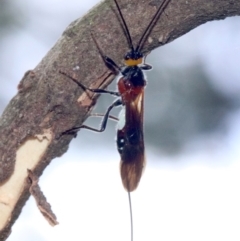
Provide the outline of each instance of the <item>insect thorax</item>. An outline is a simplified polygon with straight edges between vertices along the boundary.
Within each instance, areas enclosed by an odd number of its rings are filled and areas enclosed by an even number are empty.
[[[121,72],[123,76],[124,79],[129,81],[130,83],[131,81],[132,86],[137,87],[143,86],[142,87],[146,85],[146,81],[145,80],[143,71],[140,67],[136,65],[137,66],[127,66],[123,68]]]

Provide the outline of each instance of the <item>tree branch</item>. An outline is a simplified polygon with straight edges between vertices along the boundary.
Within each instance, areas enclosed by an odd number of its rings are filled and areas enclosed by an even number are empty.
[[[72,81],[59,73],[59,70],[65,71],[90,88],[104,88],[116,77],[105,66],[91,37],[90,30],[105,53],[121,66],[122,57],[128,49],[126,39],[120,26],[113,1],[105,1],[94,8],[86,15],[70,24],[58,41],[34,70],[26,72],[18,87],[18,93],[11,101],[5,110],[0,120],[0,234],[0,240],[6,240],[11,231],[11,227],[19,215],[23,206],[30,195],[29,189],[31,185],[28,178],[28,168],[38,177],[43,171],[53,158],[60,156],[67,151],[69,143],[73,137],[69,135],[60,136],[62,132],[82,124],[85,120],[95,104],[98,96],[86,93]],[[144,46],[144,53],[172,41],[207,21],[224,19],[229,16],[240,15],[240,2],[235,0],[172,0],[157,23]],[[136,43],[159,5],[159,0],[132,1],[118,0],[135,44]]]

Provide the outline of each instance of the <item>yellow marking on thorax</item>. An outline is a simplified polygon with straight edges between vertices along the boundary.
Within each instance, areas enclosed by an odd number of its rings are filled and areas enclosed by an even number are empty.
[[[143,60],[143,58],[139,58],[139,59],[134,60],[136,59],[131,59],[125,60],[125,65],[128,66],[135,66],[141,64]]]

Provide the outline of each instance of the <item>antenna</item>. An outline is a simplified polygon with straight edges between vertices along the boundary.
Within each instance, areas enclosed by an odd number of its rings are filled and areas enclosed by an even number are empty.
[[[146,39],[149,35],[152,29],[155,25],[158,18],[160,17],[164,10],[171,0],[163,0],[163,2],[162,2],[154,16],[152,18],[150,22],[146,28],[139,41],[135,50],[136,52],[137,50],[137,52],[142,50],[143,44],[145,43]]]
[[[116,6],[118,11],[123,24],[126,32],[126,36],[129,46],[132,51],[134,51],[134,48],[131,36],[128,28],[124,18],[121,11],[119,6],[117,2],[117,0],[114,0]]]

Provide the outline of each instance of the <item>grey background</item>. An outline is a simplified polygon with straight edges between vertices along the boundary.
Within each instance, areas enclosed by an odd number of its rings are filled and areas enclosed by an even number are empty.
[[[148,165],[144,176],[137,191],[133,193],[135,240],[175,240],[180,238],[186,240],[239,240],[240,211],[238,190],[240,165],[239,161],[240,123],[239,101],[240,85],[239,59],[240,53],[240,17],[233,17],[222,21],[211,22],[201,26],[175,41],[152,52],[147,61],[154,66],[153,71],[147,73],[148,81],[145,97],[145,134]],[[119,158],[115,145],[115,123],[111,121],[105,133],[99,134],[83,131],[72,143],[68,153],[54,161],[46,170],[41,178],[41,185],[57,216],[60,223],[56,228],[49,227],[36,208],[32,198],[26,205],[20,218],[15,225],[9,240],[31,240],[40,241],[69,239],[74,240],[117,240],[130,239],[127,196],[122,187],[118,172]],[[17,85],[26,70],[34,68],[53,45],[70,22],[87,12],[98,1],[29,1],[0,1],[0,77],[1,81],[0,96],[0,112],[17,92]],[[111,97],[104,96],[96,108],[95,112],[104,112],[111,101]],[[99,125],[99,119],[87,121],[91,125]],[[115,89],[116,82],[110,88]]]

